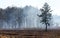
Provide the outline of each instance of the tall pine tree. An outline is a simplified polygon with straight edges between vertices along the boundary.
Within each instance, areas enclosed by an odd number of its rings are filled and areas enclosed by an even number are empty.
[[[50,24],[51,19],[51,15],[52,16],[50,12],[51,12],[53,11],[49,9],[51,9],[49,5],[48,5],[46,2],[41,10],[40,8],[41,12],[41,15],[37,15],[42,18],[41,23],[45,24],[46,28],[45,27],[45,31],[47,31],[47,27],[50,26],[51,22]]]

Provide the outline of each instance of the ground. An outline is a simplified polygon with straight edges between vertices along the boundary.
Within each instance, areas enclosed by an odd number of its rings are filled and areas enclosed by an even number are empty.
[[[60,30],[48,30],[47,32],[43,30],[0,30],[0,38],[60,38]]]

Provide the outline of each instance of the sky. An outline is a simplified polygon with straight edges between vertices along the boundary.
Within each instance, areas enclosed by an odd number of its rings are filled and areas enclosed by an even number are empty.
[[[46,1],[49,5],[50,6],[52,7],[50,8],[54,11],[50,12],[54,15],[56,15],[60,16],[60,7],[59,3],[60,5],[60,0],[0,0],[0,8],[6,9],[5,8],[9,6],[13,7],[12,6],[20,7],[24,7],[27,6],[25,5],[32,6],[39,9],[42,8],[42,7]]]

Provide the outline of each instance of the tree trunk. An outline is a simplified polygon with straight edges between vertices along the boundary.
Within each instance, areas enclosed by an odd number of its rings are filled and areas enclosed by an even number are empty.
[[[47,25],[46,23],[46,27],[45,31],[47,31]]]

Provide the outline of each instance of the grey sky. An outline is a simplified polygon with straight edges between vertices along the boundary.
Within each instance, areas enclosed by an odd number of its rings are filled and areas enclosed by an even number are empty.
[[[55,15],[60,15],[60,0],[0,0],[0,8],[5,8],[9,6],[12,6],[23,7],[27,5],[30,6],[30,5],[36,8],[40,9],[46,1],[51,7],[53,11],[52,14]]]

